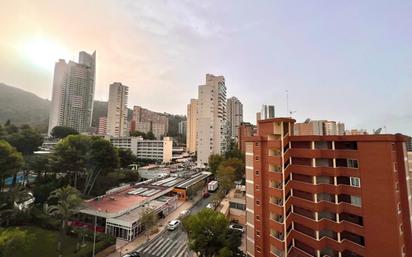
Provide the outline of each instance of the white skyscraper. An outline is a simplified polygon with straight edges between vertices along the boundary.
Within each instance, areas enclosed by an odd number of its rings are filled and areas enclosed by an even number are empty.
[[[197,150],[197,127],[198,119],[197,121],[198,104],[198,100],[196,99],[191,99],[189,104],[187,106],[187,121],[186,140],[186,144],[187,152],[191,153],[195,153]]]
[[[238,138],[239,130],[240,123],[243,122],[243,106],[241,102],[236,97],[232,97],[227,100],[227,117],[229,129],[229,136],[236,139]]]
[[[79,63],[71,61],[67,63],[61,59],[55,64],[53,86],[52,99],[49,120],[49,127],[48,131],[49,135],[55,126],[63,126],[72,128],[79,132],[87,132],[91,126],[95,85],[95,74],[96,52],[91,55],[83,51],[79,53]]]
[[[206,84],[198,87],[198,107],[197,118],[198,122],[197,124],[198,128],[197,139],[197,162],[200,164],[208,163],[208,159],[211,154],[223,154],[226,149],[227,143],[227,127],[226,104],[226,91],[225,80],[223,76],[215,76],[207,73],[206,78]]]
[[[260,117],[262,120],[275,118],[275,107],[272,105],[262,105],[262,109],[260,113],[261,115],[261,117]]]
[[[114,137],[121,137],[128,136],[127,118],[128,112],[127,104],[128,102],[128,87],[119,82],[115,82],[110,85],[109,99],[108,103],[107,124],[107,134]]]

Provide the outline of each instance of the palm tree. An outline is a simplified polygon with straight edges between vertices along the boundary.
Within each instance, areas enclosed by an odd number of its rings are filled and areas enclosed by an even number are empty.
[[[64,237],[68,220],[75,214],[77,213],[80,206],[81,206],[82,200],[80,196],[80,192],[76,189],[70,186],[66,186],[55,190],[51,193],[48,199],[50,200],[54,199],[57,200],[57,204],[49,206],[48,211],[49,214],[57,216],[60,218],[62,223],[60,236],[58,242],[57,249],[60,257],[62,255],[61,251],[62,247],[61,246],[63,237]]]

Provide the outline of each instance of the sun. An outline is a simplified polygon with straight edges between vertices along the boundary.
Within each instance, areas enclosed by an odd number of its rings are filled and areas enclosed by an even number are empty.
[[[55,62],[59,59],[69,59],[70,55],[69,51],[63,46],[53,41],[42,38],[34,38],[23,43],[22,48],[23,53],[24,57],[30,61],[34,65],[41,68],[48,70],[53,70]]]

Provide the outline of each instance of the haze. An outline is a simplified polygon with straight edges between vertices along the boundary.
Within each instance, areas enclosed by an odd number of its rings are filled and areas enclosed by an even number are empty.
[[[51,99],[51,93],[54,63],[58,58],[77,59],[78,51],[97,52],[97,65],[96,100],[107,100],[109,84],[117,80],[130,87],[129,106],[138,105],[158,111],[185,115],[188,99],[197,97],[197,86],[203,83],[206,72],[225,76],[229,96],[237,96],[244,104],[245,120],[255,122],[255,114],[263,103],[276,105],[276,116],[286,116],[285,90],[289,90],[289,109],[296,111],[293,115],[299,122],[309,117],[313,119],[328,119],[345,122],[348,128],[361,128],[372,129],[385,126],[388,132],[399,132],[412,135],[412,109],[410,105],[412,97],[412,1],[406,1],[216,1],[10,1],[0,0],[0,82],[19,87],[45,98]]]

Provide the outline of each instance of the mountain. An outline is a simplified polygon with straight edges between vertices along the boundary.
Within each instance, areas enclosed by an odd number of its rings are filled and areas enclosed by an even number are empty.
[[[42,131],[46,131],[48,124],[48,119],[49,113],[50,101],[46,99],[41,98],[32,93],[1,83],[0,84],[0,123],[2,124],[9,120],[13,123],[17,125],[28,124],[41,130]]]
[[[41,98],[34,94],[2,83],[0,83],[0,124],[2,124],[9,120],[14,124],[18,125],[27,124],[38,129],[42,132],[46,132],[48,127],[48,121],[50,104],[49,100]],[[108,102],[102,101],[94,101],[93,115],[92,120],[92,126],[97,128],[99,118],[103,116],[107,116],[107,108]],[[164,113],[169,119],[169,135],[175,136],[177,133],[178,122],[186,119],[185,116],[175,115]],[[128,120],[132,119],[132,110],[128,108]]]

